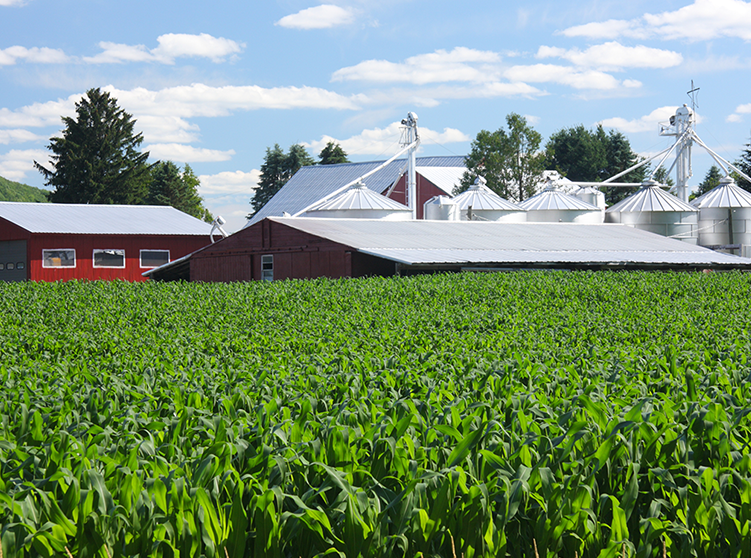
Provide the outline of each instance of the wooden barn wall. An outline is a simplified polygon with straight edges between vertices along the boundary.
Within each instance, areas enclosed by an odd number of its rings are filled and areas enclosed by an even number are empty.
[[[256,280],[261,279],[261,255],[273,255],[274,280],[291,279],[307,279],[321,277],[337,278],[352,276],[352,248],[307,233],[286,225],[267,220],[263,220],[191,256],[191,281],[220,282]]]
[[[418,204],[416,210],[416,215],[417,219],[423,219],[423,209],[424,203],[435,196],[448,194],[446,192],[418,173],[416,176],[416,188]],[[406,205],[406,174],[400,178],[389,197],[395,201]],[[380,193],[386,195],[388,188]]]
[[[352,255],[352,277],[359,277],[376,276],[387,277],[392,276],[396,274],[396,263],[392,261],[355,251]]]
[[[207,236],[120,235],[33,234],[28,242],[28,258],[29,280],[52,281],[80,279],[97,280],[108,280],[121,279],[131,281],[142,281],[147,280],[141,274],[148,269],[140,267],[140,250],[169,250],[171,261],[184,256],[206,245],[209,241]],[[42,249],[76,249],[76,266],[72,268],[43,268],[42,263]],[[124,249],[126,261],[125,268],[93,268],[93,249]]]

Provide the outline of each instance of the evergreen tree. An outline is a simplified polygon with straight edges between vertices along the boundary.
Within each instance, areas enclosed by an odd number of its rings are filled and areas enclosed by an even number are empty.
[[[741,153],[741,155],[739,159],[735,161],[734,165],[750,178],[751,176],[751,143],[749,143]],[[736,174],[734,177],[738,185],[745,190],[751,192],[751,183],[741,176]]]
[[[213,216],[203,205],[203,200],[198,193],[200,182],[190,166],[186,164],[181,174],[179,167],[170,161],[157,163],[152,167],[151,180],[147,202],[152,205],[169,205],[192,216],[209,222],[213,221]]]
[[[544,155],[538,152],[542,136],[529,125],[524,117],[511,112],[506,118],[507,130],[502,127],[494,132],[481,130],[472,143],[470,153],[465,160],[467,169],[455,194],[465,190],[480,176],[484,177],[488,187],[502,197],[518,201],[522,201],[534,194],[541,178],[545,160]]]
[[[345,151],[343,149],[338,143],[328,142],[327,144],[319,154],[319,165],[325,165],[346,163],[350,162]]]
[[[719,168],[715,165],[712,165],[706,174],[703,181],[698,186],[697,190],[690,195],[689,200],[692,200],[708,192],[718,186],[723,175]]]
[[[54,188],[49,195],[49,201],[62,203],[123,204],[144,204],[148,193],[149,173],[148,152],[141,153],[138,149],[143,140],[142,133],[135,134],[133,117],[118,106],[116,100],[107,93],[95,88],[88,91],[76,105],[76,118],[67,117],[61,118],[65,126],[61,137],[52,137],[49,146],[53,168],[48,168],[34,161],[35,166],[45,178],[45,184]]]
[[[249,218],[263,207],[302,166],[314,165],[315,162],[302,145],[296,144],[290,147],[286,155],[279,145],[275,144],[273,148],[267,148],[265,157],[260,170],[260,179],[251,202],[254,212],[247,216]]]

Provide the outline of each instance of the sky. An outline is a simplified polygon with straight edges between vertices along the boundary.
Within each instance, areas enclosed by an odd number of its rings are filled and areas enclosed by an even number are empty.
[[[658,135],[658,123],[667,121],[680,105],[696,103],[698,136],[725,159],[737,160],[751,136],[751,3],[738,0],[635,0],[527,1],[368,0],[278,0],[191,2],[164,0],[0,0],[0,177],[44,188],[44,180],[32,162],[48,163],[50,138],[60,134],[62,116],[75,116],[75,103],[92,87],[107,90],[134,119],[151,159],[190,165],[201,180],[200,192],[212,213],[225,217],[229,233],[243,227],[267,148],[302,143],[315,158],[327,141],[338,141],[353,161],[385,160],[399,151],[399,122],[410,112],[416,112],[422,140],[419,155],[466,155],[478,131],[502,128],[509,113],[521,114],[546,140],[555,132],[578,125],[622,131],[638,154],[650,156],[673,144],[671,138]],[[695,147],[691,185],[698,185],[714,161]],[[689,97],[692,82],[699,92]]]

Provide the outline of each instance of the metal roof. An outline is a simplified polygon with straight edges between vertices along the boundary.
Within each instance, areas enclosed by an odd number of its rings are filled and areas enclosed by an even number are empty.
[[[416,172],[425,178],[448,194],[452,193],[455,187],[459,185],[463,176],[467,169],[462,162],[462,165],[457,167],[449,167],[439,166],[435,167],[425,166],[416,166]]]
[[[693,201],[691,205],[696,208],[700,209],[711,208],[746,208],[751,207],[751,194],[738,186],[733,182],[721,184]]]
[[[630,212],[696,212],[697,209],[679,199],[656,185],[649,185],[643,187],[632,195],[615,204],[606,210],[607,213],[619,212],[623,213]]]
[[[486,186],[480,183],[474,183],[469,189],[453,198],[453,201],[463,210],[467,209],[471,206],[474,211],[486,210],[503,211],[525,211],[520,206],[502,198]]]
[[[209,236],[211,229],[211,225],[169,206],[115,205],[0,202],[0,217],[5,219],[32,233],[86,234],[151,235],[184,235]]]
[[[248,221],[243,229],[269,216],[282,216],[285,212],[293,215],[381,165],[384,161],[348,163],[333,165],[316,165],[302,167],[280,190],[275,196]],[[378,193],[382,193],[394,183],[406,171],[407,163],[405,159],[398,159],[364,180],[365,186]],[[418,170],[427,167],[464,167],[464,157],[450,156],[446,157],[416,157],[416,166]]]
[[[528,211],[549,210],[563,210],[586,211],[600,211],[599,208],[584,201],[559,191],[551,188],[543,191],[530,198],[519,203],[520,207]]]
[[[270,218],[275,222],[352,247],[361,252],[409,265],[438,264],[509,263],[631,263],[679,265],[735,265],[739,267],[751,267],[751,260],[717,252],[634,228],[616,224],[539,223],[514,223],[416,220],[403,222],[356,219]]]
[[[406,206],[369,189],[362,182],[358,182],[343,192],[331,199],[308,210],[306,213],[317,211],[360,210],[376,210],[399,211],[411,212],[410,208]]]

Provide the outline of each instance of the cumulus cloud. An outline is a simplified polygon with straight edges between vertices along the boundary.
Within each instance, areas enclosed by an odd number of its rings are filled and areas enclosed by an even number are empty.
[[[24,4],[25,4],[25,0],[0,0],[0,6],[20,6]]]
[[[323,4],[318,6],[304,9],[299,12],[285,16],[275,23],[278,25],[286,28],[301,29],[318,29],[329,28],[349,24],[354,21],[354,13],[351,9],[345,8],[331,4]]]
[[[613,41],[590,47],[583,51],[576,48],[568,50],[554,47],[542,46],[538,49],[537,58],[544,58],[555,57],[564,59],[578,66],[593,68],[603,71],[621,70],[625,68],[666,68],[680,65],[683,60],[682,54],[673,51],[651,48],[644,46],[628,47]]]
[[[202,195],[248,195],[252,193],[258,185],[260,178],[260,170],[254,169],[249,172],[239,171],[227,171],[212,175],[199,175],[200,184],[199,193]]]
[[[25,177],[27,172],[35,170],[33,164],[34,160],[44,164],[48,163],[49,152],[45,150],[11,150],[10,152],[0,155],[0,175],[12,181],[22,181]]]
[[[13,111],[6,108],[0,108],[0,127],[7,128],[44,127],[61,124],[61,116],[70,116],[75,114],[75,103],[80,100],[82,94],[76,94],[64,99],[60,99],[56,101],[50,101],[43,103],[35,103]]]
[[[633,20],[612,20],[590,23],[565,29],[562,34],[571,37],[583,37],[599,39],[622,36],[640,39],[651,37],[666,39],[683,39],[691,41],[709,40],[720,37],[732,37],[751,42],[751,28],[748,24],[751,19],[751,4],[740,0],[696,0],[691,4],[677,10],[655,14],[648,14]]]
[[[394,151],[400,138],[402,125],[397,121],[384,128],[365,129],[360,134],[341,140],[325,135],[318,140],[302,144],[314,153],[320,152],[328,142],[339,143],[348,154],[356,154],[380,155],[388,151]],[[468,135],[456,129],[450,128],[444,128],[443,132],[434,131],[420,126],[419,131],[422,142],[426,144],[443,144],[472,141]]]
[[[649,114],[636,119],[630,120],[620,117],[615,117],[603,120],[598,123],[605,127],[614,128],[624,133],[653,132],[658,129],[658,124],[662,122],[667,122],[675,113],[678,107],[674,106],[664,106],[654,110]]]
[[[497,80],[500,75],[499,65],[501,58],[499,54],[491,51],[481,51],[464,47],[457,47],[450,51],[442,50],[410,57],[399,63],[382,60],[367,60],[353,66],[340,69],[333,73],[332,81],[366,81],[382,83],[408,83],[421,85],[431,83],[458,82],[483,83]]]
[[[19,129],[8,129],[10,130],[0,129],[0,144],[21,143],[31,141],[37,141],[47,139],[43,137],[35,134],[27,130]]]
[[[157,37],[158,46],[150,50],[143,45],[130,45],[103,41],[98,44],[104,51],[92,57],[84,57],[84,61],[97,64],[112,63],[143,62],[157,62],[165,64],[174,64],[177,58],[186,57],[207,58],[216,63],[222,62],[231,56],[241,53],[246,44],[220,37],[214,37],[208,34],[202,33],[198,35],[186,34],[167,34]]]
[[[751,114],[751,103],[737,106],[734,113],[730,115],[726,118],[726,121],[731,123],[740,122],[744,119],[742,115],[747,114]]]
[[[61,49],[41,48],[36,47],[30,48],[19,46],[12,46],[5,49],[0,49],[0,66],[7,65],[13,65],[20,61],[43,64],[57,64],[67,62],[69,59]]]
[[[152,160],[166,160],[177,161],[181,163],[210,162],[217,162],[230,160],[235,153],[235,150],[222,151],[203,148],[198,148],[188,145],[173,143],[168,144],[152,144],[145,147],[142,151],[148,151]]]
[[[619,81],[611,75],[600,71],[592,70],[581,70],[569,67],[546,64],[512,66],[503,74],[512,81],[538,83],[557,83],[582,90],[613,90],[623,87],[637,87],[641,85],[638,81],[633,80]]]

